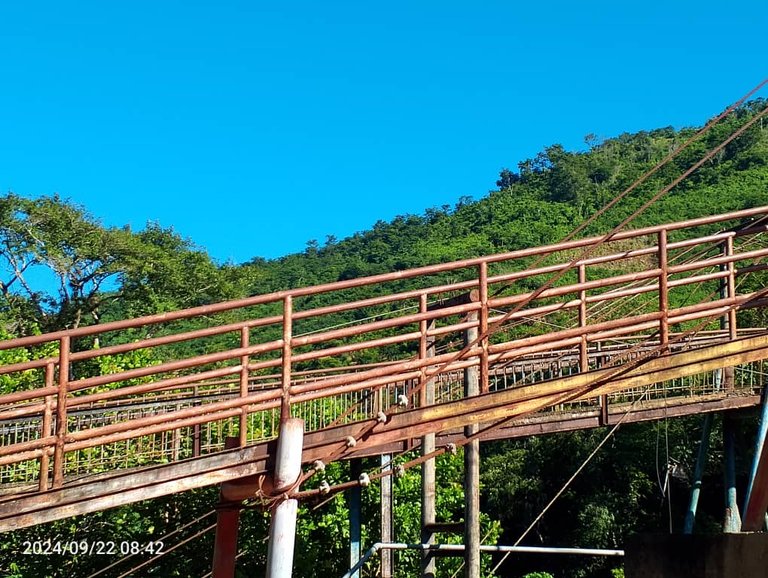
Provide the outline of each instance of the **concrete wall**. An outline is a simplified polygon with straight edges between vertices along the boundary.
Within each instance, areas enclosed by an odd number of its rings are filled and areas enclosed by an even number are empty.
[[[723,534],[714,536],[655,535],[642,535],[631,538],[625,548],[625,578],[768,578],[768,534]]]

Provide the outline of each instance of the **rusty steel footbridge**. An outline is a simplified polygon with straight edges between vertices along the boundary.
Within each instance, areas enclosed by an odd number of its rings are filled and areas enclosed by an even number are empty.
[[[768,263],[768,206],[751,209],[488,256],[250,297],[245,299],[0,342],[12,363],[0,366],[0,380],[15,391],[0,395],[0,531],[21,528],[205,486],[222,485],[222,498],[234,504],[253,497],[304,499],[341,488],[303,489],[300,484],[327,462],[421,449],[420,465],[443,451],[491,440],[759,406],[768,370],[767,289],[764,282]],[[768,457],[759,461],[743,522],[744,530],[761,530],[768,502]],[[292,479],[280,481],[279,431],[300,419],[301,431]]]

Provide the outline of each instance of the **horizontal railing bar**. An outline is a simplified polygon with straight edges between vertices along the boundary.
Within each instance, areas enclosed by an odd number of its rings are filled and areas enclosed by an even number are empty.
[[[97,403],[111,399],[141,394],[156,392],[180,386],[189,386],[204,379],[220,377],[236,373],[241,370],[241,366],[231,366],[196,374],[171,378],[149,383],[123,387],[118,389],[73,397],[68,400],[67,407],[72,408],[93,403]]]

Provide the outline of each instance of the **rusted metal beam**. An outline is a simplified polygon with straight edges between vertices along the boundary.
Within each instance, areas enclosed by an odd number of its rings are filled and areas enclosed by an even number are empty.
[[[39,524],[218,483],[229,482],[225,485],[231,492],[234,485],[238,493],[229,495],[228,499],[241,500],[253,496],[258,486],[258,475],[267,473],[267,462],[274,449],[274,442],[268,442],[235,451],[224,452],[185,461],[135,471],[129,470],[106,476],[97,476],[41,494],[5,496],[0,502],[0,532]],[[600,427],[598,414],[594,410],[585,416],[561,416],[560,421],[550,421],[547,416],[529,418],[521,423],[489,432],[482,439],[504,439]],[[631,412],[624,422],[644,421],[756,406],[759,402],[759,396],[736,396],[686,404],[674,405],[650,409],[639,408]],[[309,432],[303,462],[310,463],[327,453],[328,441],[324,432]],[[397,452],[412,449],[413,444],[409,439],[359,449],[352,455],[360,457],[377,455],[383,451]],[[448,434],[440,438],[441,446],[465,436],[461,434]],[[350,435],[359,430],[359,426],[346,426],[338,431],[338,435]],[[620,405],[611,409],[616,420],[622,411]]]
[[[228,502],[222,495],[217,509],[217,514],[212,569],[212,578],[234,578],[236,562],[240,504]],[[242,446],[240,438],[228,437],[225,442],[225,449],[231,449]]]
[[[26,527],[105,509],[201,487],[212,485],[258,473],[265,473],[271,444],[262,444],[165,465],[124,471],[106,476],[96,476],[42,493],[7,496],[0,503],[0,532]]]
[[[70,383],[70,370],[69,359],[71,343],[69,335],[64,335],[60,338],[59,351],[59,378],[56,407],[56,437],[54,450],[53,471],[53,487],[58,488],[63,484],[64,468],[64,447],[67,436],[67,399]]]

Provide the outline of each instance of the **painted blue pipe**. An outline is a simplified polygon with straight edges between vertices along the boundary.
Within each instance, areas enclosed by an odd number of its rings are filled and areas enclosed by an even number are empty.
[[[707,458],[713,414],[709,413],[704,416],[702,427],[702,435],[695,467],[693,483],[689,505],[684,524],[683,534],[692,534],[702,483],[702,478]]]

